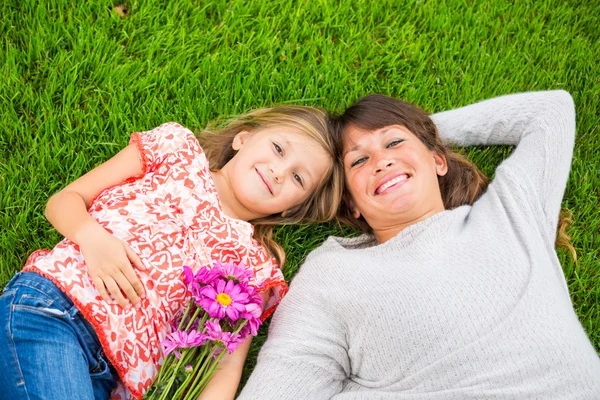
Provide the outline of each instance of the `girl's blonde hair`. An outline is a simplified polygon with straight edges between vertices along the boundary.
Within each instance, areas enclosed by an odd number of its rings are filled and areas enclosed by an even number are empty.
[[[282,267],[285,262],[285,253],[282,247],[273,240],[273,229],[275,225],[282,225],[325,222],[334,218],[342,197],[343,169],[335,161],[335,151],[333,141],[328,131],[328,114],[322,109],[314,107],[284,105],[276,107],[259,109],[234,119],[221,128],[216,129],[211,126],[196,135],[206,155],[212,170],[217,171],[221,169],[233,158],[236,153],[232,146],[235,136],[242,131],[254,132],[274,127],[291,129],[315,141],[330,155],[332,162],[317,187],[303,203],[283,213],[269,216],[251,221],[254,227],[254,238],[269,250]]]

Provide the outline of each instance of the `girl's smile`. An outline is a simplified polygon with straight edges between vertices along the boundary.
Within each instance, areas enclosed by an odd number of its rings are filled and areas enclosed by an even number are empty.
[[[253,132],[243,131],[236,136],[232,146],[237,153],[218,173],[214,174],[215,183],[225,211],[230,216],[248,221],[287,211],[303,203],[320,184],[333,162],[328,153],[315,141],[292,128],[268,128]]]

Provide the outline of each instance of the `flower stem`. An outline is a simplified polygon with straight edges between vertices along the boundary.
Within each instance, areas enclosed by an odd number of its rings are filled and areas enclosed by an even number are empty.
[[[199,382],[195,382],[192,389],[190,390],[191,394],[190,396],[186,396],[184,400],[194,400],[198,398],[198,397],[206,387],[215,372],[220,360],[224,355],[227,349],[222,349],[221,353],[215,359],[210,362],[210,366],[203,375]],[[212,357],[217,349],[216,345],[208,358],[209,361]],[[209,362],[202,366],[204,370],[204,368]]]
[[[181,330],[183,325],[184,325],[185,320],[189,314],[189,313],[191,310],[194,303],[194,299],[192,297],[189,302],[185,312],[178,327],[178,330]]]
[[[205,356],[206,351],[203,349],[200,355],[198,355],[196,363],[192,371],[186,379],[180,386],[173,396],[173,399],[180,399],[184,394],[189,392],[189,390],[193,384],[194,380],[196,380],[198,375],[198,369],[201,363],[206,363],[207,360]],[[197,353],[198,347],[193,349],[195,354]]]

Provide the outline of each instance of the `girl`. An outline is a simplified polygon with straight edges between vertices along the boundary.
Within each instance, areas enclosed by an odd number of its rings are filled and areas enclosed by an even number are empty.
[[[564,90],[510,95],[432,115],[397,99],[376,95],[361,99],[338,117],[334,132],[345,171],[346,197],[338,215],[365,233],[357,238],[330,238],[306,259],[270,326],[269,336],[239,400],[300,399],[600,399],[600,360],[572,306],[568,288],[554,248],[561,203],[568,177],[575,136],[575,115],[572,97]],[[517,146],[513,153],[499,165],[491,182],[474,166],[448,148],[448,142],[463,146],[504,144]]]
[[[11,279],[0,298],[0,383],[2,399],[106,399],[112,393],[115,398],[140,398],[151,383],[162,361],[161,342],[166,336],[169,324],[186,306],[186,291],[182,281],[184,265],[202,266],[217,261],[243,263],[254,271],[254,282],[265,299],[264,319],[272,313],[287,289],[279,266],[284,262],[284,251],[271,238],[273,224],[327,221],[334,216],[341,194],[339,182],[341,171],[333,162],[332,144],[327,133],[327,117],[324,111],[309,107],[282,106],[252,112],[232,122],[219,132],[201,134],[204,150],[192,132],[175,123],[168,123],[148,132],[134,133],[128,146],[111,159],[75,181],[49,199],[46,210],[46,217],[65,238],[51,251],[39,250],[30,256],[24,268]],[[220,367],[202,398],[220,399],[233,398],[240,378],[244,360],[250,344],[249,340],[223,359]]]

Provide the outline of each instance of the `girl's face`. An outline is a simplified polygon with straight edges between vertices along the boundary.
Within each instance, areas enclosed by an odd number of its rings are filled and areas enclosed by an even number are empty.
[[[244,131],[238,134],[233,143],[233,147],[237,152],[221,171],[227,175],[236,202],[246,210],[254,215],[254,219],[290,210],[306,201],[311,193],[316,189],[333,162],[328,153],[314,140],[290,128],[266,128],[251,133]]]
[[[428,149],[416,136],[403,126],[393,125],[373,131],[368,131],[351,125],[344,136],[344,148],[343,159],[346,184],[351,197],[351,207],[356,218],[362,215],[375,232],[381,243],[399,232],[404,227],[427,217],[444,209],[438,182],[438,175],[444,175],[447,170],[446,159]],[[384,233],[389,232],[391,236]]]

